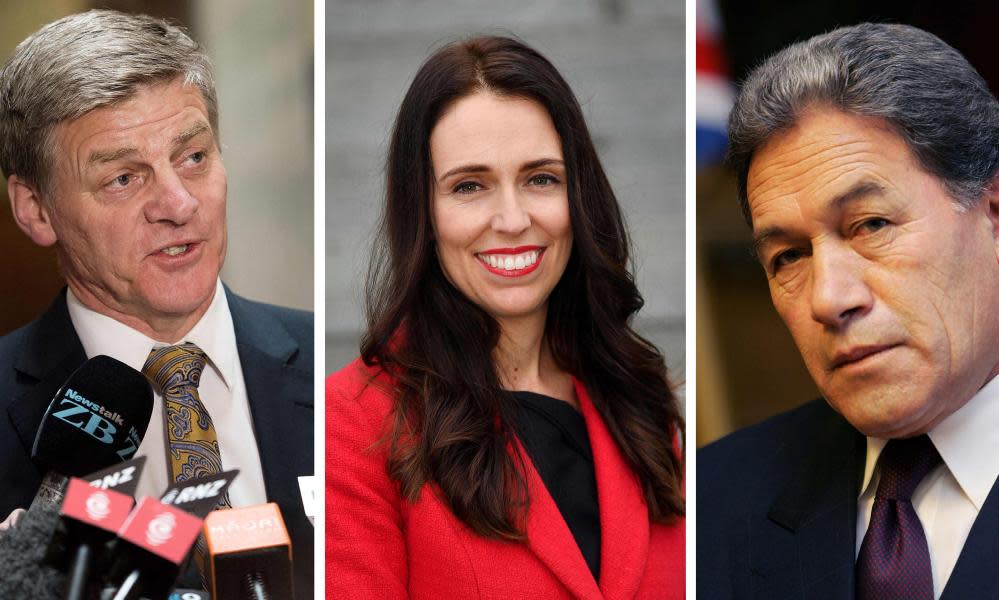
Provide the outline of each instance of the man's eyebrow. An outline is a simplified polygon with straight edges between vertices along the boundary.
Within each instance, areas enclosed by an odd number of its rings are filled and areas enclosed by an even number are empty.
[[[781,237],[785,235],[785,230],[778,226],[772,226],[764,229],[757,233],[754,233],[751,248],[751,252],[756,259],[762,261],[762,257],[760,251],[762,246],[771,239],[777,237]]]
[[[850,203],[872,195],[882,195],[885,190],[880,184],[872,181],[860,181],[844,192],[837,195],[830,202],[831,206],[838,210]],[[762,258],[760,253],[761,247],[771,239],[786,236],[786,230],[778,225],[765,228],[754,234],[751,249],[754,256],[758,259]]]
[[[88,166],[100,163],[102,164],[116,161],[134,154],[138,153],[137,149],[133,147],[125,147],[112,150],[99,150],[91,152],[87,160]]]
[[[831,203],[835,208],[840,209],[845,205],[850,203],[872,195],[884,195],[884,188],[879,184],[872,181],[860,181],[844,192],[834,197]]]
[[[89,156],[87,160],[87,165],[102,164],[116,161],[138,153],[138,149],[133,147],[124,147],[111,150],[101,150],[93,151]],[[205,132],[210,131],[210,127],[203,121],[199,121],[186,129],[174,137],[171,144],[175,147],[181,146],[192,139]]]
[[[198,121],[173,138],[172,143],[174,147],[180,146],[186,143],[195,137],[204,133],[210,131],[210,127],[203,121]]]

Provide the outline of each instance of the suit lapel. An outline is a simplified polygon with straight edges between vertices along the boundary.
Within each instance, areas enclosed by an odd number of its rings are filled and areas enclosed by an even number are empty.
[[[522,448],[518,448],[528,466],[527,481],[531,502],[527,522],[528,546],[577,599],[634,598],[645,572],[650,537],[647,507],[639,484],[590,399],[582,383],[575,379],[575,391],[587,428],[594,460],[601,530],[601,563],[599,588],[588,567],[569,528],[539,474]]]
[[[641,488],[580,381],[574,380],[575,390],[586,425],[593,456],[598,498],[601,533],[600,584],[595,581],[561,513],[523,448],[518,447],[528,467],[527,480],[531,502],[527,522],[528,546],[577,599],[632,598],[637,592],[644,574],[649,546],[649,524],[646,516],[648,511]]]
[[[607,598],[630,598],[636,595],[645,571],[650,537],[647,505],[640,485],[579,380],[575,383],[581,411],[585,419],[594,458],[601,525],[601,548],[600,589]]]
[[[996,584],[996,573],[999,562],[997,555],[999,548],[999,479],[994,484],[974,523],[941,596],[941,600],[952,600],[968,598],[999,598],[999,588]]]
[[[56,392],[75,370],[87,359],[69,316],[64,288],[52,305],[35,324],[32,331],[26,335],[24,348],[14,365],[19,380],[24,382],[8,406],[8,414],[20,441],[27,453],[30,453],[39,424]]]
[[[758,578],[756,585],[760,597],[851,598],[854,593],[854,577],[857,497],[863,471],[865,452],[865,439],[837,414],[820,427],[804,451],[805,458],[770,508],[768,518],[770,522],[750,535],[760,539],[752,541],[752,547],[761,549],[760,553],[750,557],[751,572]]]
[[[584,600],[602,598],[601,594],[595,582],[570,530],[540,476],[523,447],[518,443],[518,449],[527,466],[526,478],[530,500],[526,526],[528,548],[546,565],[560,582],[577,598]]]
[[[314,426],[312,397],[313,379],[311,373],[299,369],[289,363],[299,350],[297,342],[278,321],[266,313],[254,309],[250,302],[235,295],[226,289],[227,296],[235,330],[237,345],[263,471],[268,499],[288,507],[300,504],[297,477],[311,473],[312,458],[296,455],[296,449],[305,445],[291,442],[304,436],[312,439]],[[304,472],[302,462],[309,464],[308,472]]]

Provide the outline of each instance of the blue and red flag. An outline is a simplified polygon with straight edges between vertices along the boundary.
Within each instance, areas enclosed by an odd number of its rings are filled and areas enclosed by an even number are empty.
[[[698,168],[720,162],[724,156],[727,145],[726,125],[735,95],[723,50],[722,29],[715,0],[696,0],[696,159]]]

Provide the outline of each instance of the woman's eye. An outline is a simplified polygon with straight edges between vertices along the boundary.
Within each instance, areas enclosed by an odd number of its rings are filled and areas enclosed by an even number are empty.
[[[533,185],[542,186],[557,184],[559,182],[557,178],[552,175],[548,174],[540,174],[534,176],[530,178],[529,183]]]
[[[478,183],[472,182],[461,182],[454,187],[453,190],[455,193],[464,194],[469,194],[477,191],[482,188]]]

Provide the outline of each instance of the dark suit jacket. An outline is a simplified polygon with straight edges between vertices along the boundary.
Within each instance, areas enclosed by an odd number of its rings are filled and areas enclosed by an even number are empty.
[[[260,455],[268,500],[278,503],[293,541],[297,599],[313,598],[313,528],[304,514],[297,476],[314,474],[313,315],[309,313],[253,302],[226,290]],[[37,320],[0,339],[0,520],[16,507],[28,507],[44,475],[29,459],[37,426],[57,390],[87,357],[69,318],[65,295],[61,292],[54,304]]]
[[[857,503],[866,457],[866,438],[820,399],[725,438],[698,451],[697,468],[697,596],[711,599],[748,598],[844,599],[854,597]],[[999,598],[999,484],[994,486],[973,527],[943,593],[941,600]]]
[[[591,442],[597,486],[601,529],[601,580],[597,584],[544,482],[525,456],[530,503],[526,520],[526,540],[519,542],[487,539],[473,533],[454,514],[433,484],[424,486],[416,502],[406,500],[386,470],[387,450],[382,441],[394,402],[389,378],[364,366],[359,359],[327,379],[326,544],[326,598],[366,599],[496,599],[664,600],[684,597],[685,529],[683,518],[669,524],[650,523],[642,489],[579,380],[575,388]]]

